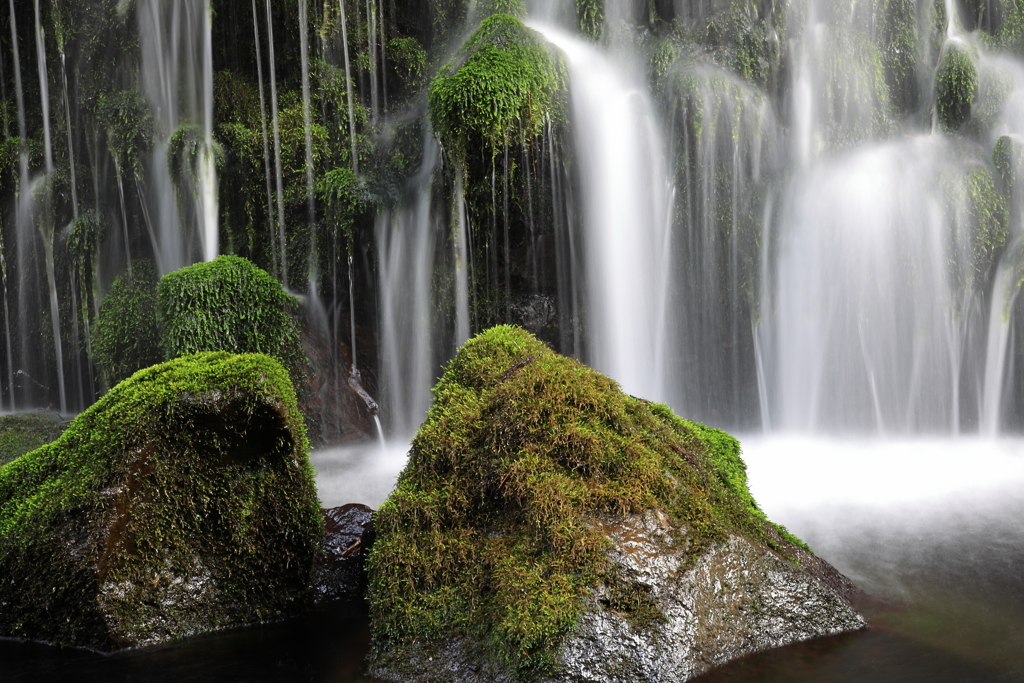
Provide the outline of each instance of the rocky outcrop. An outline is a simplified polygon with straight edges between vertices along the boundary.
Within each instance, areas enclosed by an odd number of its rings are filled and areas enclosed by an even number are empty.
[[[0,636],[24,638],[107,651],[155,644],[208,631],[279,618],[307,593],[323,530],[303,422],[287,372],[277,361],[265,355],[212,352],[188,356],[142,370],[118,385],[73,421],[60,438],[0,468]]]
[[[558,355],[523,330],[501,325],[465,343],[435,388],[436,401],[415,439],[395,490],[374,516],[377,539],[368,561],[372,630],[370,675],[396,683],[483,682],[611,683],[684,681],[728,660],[765,649],[865,626],[849,601],[857,588],[784,529],[770,522],[750,495],[738,442],[726,433],[678,418],[667,407],[625,395],[614,382],[574,360]]]

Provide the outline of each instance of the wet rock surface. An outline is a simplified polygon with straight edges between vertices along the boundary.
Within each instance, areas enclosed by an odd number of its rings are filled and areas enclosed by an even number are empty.
[[[316,603],[323,603],[336,600],[359,600],[363,598],[366,587],[365,561],[374,540],[372,510],[364,504],[349,504],[320,511],[324,519],[324,552],[316,564],[313,589]]]
[[[581,620],[558,652],[555,674],[539,679],[545,683],[676,683],[693,678],[727,662],[757,652],[815,638],[857,630],[867,626],[849,600],[864,595],[851,581],[821,559],[803,552],[798,566],[759,544],[735,535],[714,546],[689,567],[686,542],[675,541],[679,531],[666,525],[664,516],[654,512],[597,523],[613,543],[608,555],[614,566],[613,579],[593,592]],[[373,673],[394,683],[456,681],[466,683],[511,683],[517,679],[483,661],[468,642],[454,638],[432,652],[411,650],[409,666],[396,670],[379,670]]]
[[[275,360],[265,355],[216,352],[184,357],[137,372],[76,418],[59,439],[0,468],[0,635],[105,651],[159,644],[215,630],[277,619],[291,613],[308,589],[323,530],[304,428],[287,371]]]

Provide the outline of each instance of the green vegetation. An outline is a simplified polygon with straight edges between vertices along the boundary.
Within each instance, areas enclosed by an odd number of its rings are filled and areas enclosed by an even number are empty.
[[[1009,189],[1013,187],[1015,183],[1015,170],[1018,159],[1014,157],[1019,156],[1019,147],[1015,155],[1014,142],[1009,136],[1001,136],[998,140],[993,151],[993,162],[1004,189]]]
[[[6,464],[29,452],[55,440],[63,433],[65,426],[57,416],[43,413],[27,413],[21,414],[0,416],[0,465]]]
[[[76,419],[59,439],[0,468],[0,620],[0,634],[99,649],[112,649],[155,642],[278,617],[306,590],[323,531],[304,426],[287,372],[269,356],[207,353],[178,359],[143,370],[115,387]]]
[[[137,90],[113,91],[100,95],[96,100],[95,115],[98,122],[106,131],[108,148],[116,163],[119,174],[138,177],[142,175],[142,154],[152,146],[154,130],[153,120],[146,101]]]
[[[140,259],[132,262],[132,269],[123,273],[116,279],[102,304],[95,324],[93,346],[95,361],[104,373],[109,385],[113,385],[140,370],[163,360],[156,317],[157,285],[156,271],[151,261]]]
[[[483,19],[496,14],[502,14],[522,18],[526,16],[526,6],[524,0],[477,0],[475,11],[475,15],[477,19]]]
[[[939,123],[946,131],[958,131],[971,116],[971,109],[978,84],[978,72],[973,60],[966,47],[955,44],[948,46],[939,64],[936,77],[936,106]]]
[[[1008,233],[1008,219],[1009,215],[1006,197],[999,191],[991,168],[978,166],[966,175],[965,182],[969,200],[971,229],[970,236],[971,260],[977,284],[983,286],[999,255],[1005,246]]]
[[[439,73],[429,88],[429,113],[435,131],[449,154],[456,158],[463,157],[475,135],[493,149],[499,149],[506,144],[530,140],[540,133],[546,121],[563,118],[567,71],[562,56],[538,34],[513,17],[499,14],[486,19],[455,56]]]
[[[576,0],[575,4],[578,29],[581,35],[594,41],[600,40],[603,31],[604,21],[604,0]]]
[[[495,668],[519,680],[531,680],[552,670],[558,646],[578,620],[592,587],[608,583],[609,603],[623,609],[638,629],[664,620],[653,601],[631,584],[623,585],[609,572],[608,541],[597,526],[653,509],[663,513],[693,560],[730,533],[741,534],[792,558],[799,541],[767,520],[749,493],[738,442],[726,433],[675,417],[667,407],[625,395],[612,380],[570,358],[558,355],[520,328],[499,325],[468,341],[449,365],[435,389],[435,402],[412,444],[409,461],[392,494],[374,517],[378,538],[369,561],[371,617],[376,656],[401,670],[412,648],[425,656],[451,639],[461,639]]]
[[[196,264],[168,274],[161,279],[157,287],[157,307],[162,346],[166,359],[206,351],[226,351],[234,353],[266,353],[283,363],[296,383],[301,379],[306,361],[300,346],[298,322],[291,312],[299,307],[297,300],[285,292],[279,282],[244,258],[223,255],[211,262]]]

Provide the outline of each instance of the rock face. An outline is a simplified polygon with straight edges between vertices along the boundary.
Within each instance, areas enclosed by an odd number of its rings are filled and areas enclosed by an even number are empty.
[[[362,600],[366,587],[365,561],[374,540],[371,508],[361,504],[349,504],[343,506],[321,510],[324,520],[324,552],[317,561],[314,582],[315,601],[321,603],[336,600]]]
[[[553,682],[622,682],[643,681],[671,683],[686,680],[724,663],[747,654],[811,638],[863,628],[864,622],[843,596],[806,569],[798,567],[764,547],[735,534],[711,547],[689,569],[687,554],[671,543],[671,530],[663,526],[655,515],[635,516],[604,528],[614,545],[610,553],[616,573],[648,594],[656,618],[641,624],[630,611],[615,611],[613,591],[606,586],[595,592],[576,630],[567,640],[558,655],[560,671],[546,680]]]
[[[623,394],[614,382],[573,360],[555,354],[522,329],[503,326],[485,332],[464,345],[435,389],[436,401],[413,443],[409,461],[392,495],[375,514],[376,541],[369,560],[372,637],[370,675],[392,682],[541,681],[563,683],[685,680],[736,657],[802,640],[861,628],[865,625],[848,600],[858,589],[784,529],[768,521],[750,495],[737,441],[725,433],[675,417],[668,408]]]
[[[184,357],[140,371],[117,386],[75,420],[59,439],[0,468],[0,634],[106,651],[158,643],[203,632],[279,617],[308,590],[323,531],[303,423],[286,370],[276,361],[265,355],[216,352]]]

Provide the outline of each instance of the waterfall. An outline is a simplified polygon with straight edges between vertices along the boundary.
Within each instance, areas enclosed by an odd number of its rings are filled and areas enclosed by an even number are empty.
[[[284,207],[283,171],[282,167],[277,88],[276,65],[272,15],[271,10],[271,0],[265,0],[270,69],[271,109],[274,145],[278,218],[281,273],[281,282],[287,286],[289,282]]]
[[[257,64],[261,127],[263,147],[263,161],[267,200],[267,217],[271,248],[270,249],[273,275],[277,278],[281,278],[278,268],[278,253],[273,247],[276,241],[276,236],[274,226],[273,192],[271,182],[270,160],[264,88],[261,41],[259,31],[256,0],[252,0],[252,5],[254,40]]]
[[[213,141],[213,72],[210,13],[207,0],[184,0],[167,4],[158,0],[140,0],[137,11],[141,58],[139,81],[156,125],[154,146],[149,159],[145,201],[149,203],[148,214],[155,219],[158,248],[156,256],[160,273],[169,272],[200,259],[211,260],[218,255],[217,183],[215,147]],[[189,145],[195,145],[196,153],[182,159],[182,178],[172,178],[167,157],[176,154],[184,156]]]
[[[309,292],[311,296],[317,296],[318,263],[317,258],[315,187],[312,146],[310,100],[308,28],[308,0],[298,0],[299,13],[302,86],[302,104],[305,151],[305,170],[309,227],[310,233],[310,250],[307,276],[309,284]]]
[[[351,161],[353,172],[359,174],[356,130],[352,89],[352,75],[350,65],[346,19],[344,4],[344,0],[339,0],[339,10],[342,40],[343,59],[345,74],[346,95],[348,110],[348,116],[351,151]]]
[[[379,259],[381,371],[390,431],[400,437],[410,437],[425,417],[431,401],[430,391],[439,364],[438,349],[442,347],[433,318],[434,302],[432,295],[435,253],[438,229],[433,209],[432,191],[435,172],[440,166],[440,149],[428,131],[425,141],[422,166],[412,180],[403,204],[396,209],[383,211],[376,218],[376,241]]]
[[[637,88],[635,75],[621,68],[621,60],[614,60],[588,44],[555,31],[545,30],[545,37],[565,52],[570,66],[572,117],[581,169],[586,244],[590,361],[595,367],[619,382],[628,393],[658,401],[665,398],[664,356],[668,309],[671,197],[671,186],[662,152],[664,145],[647,93]]]

